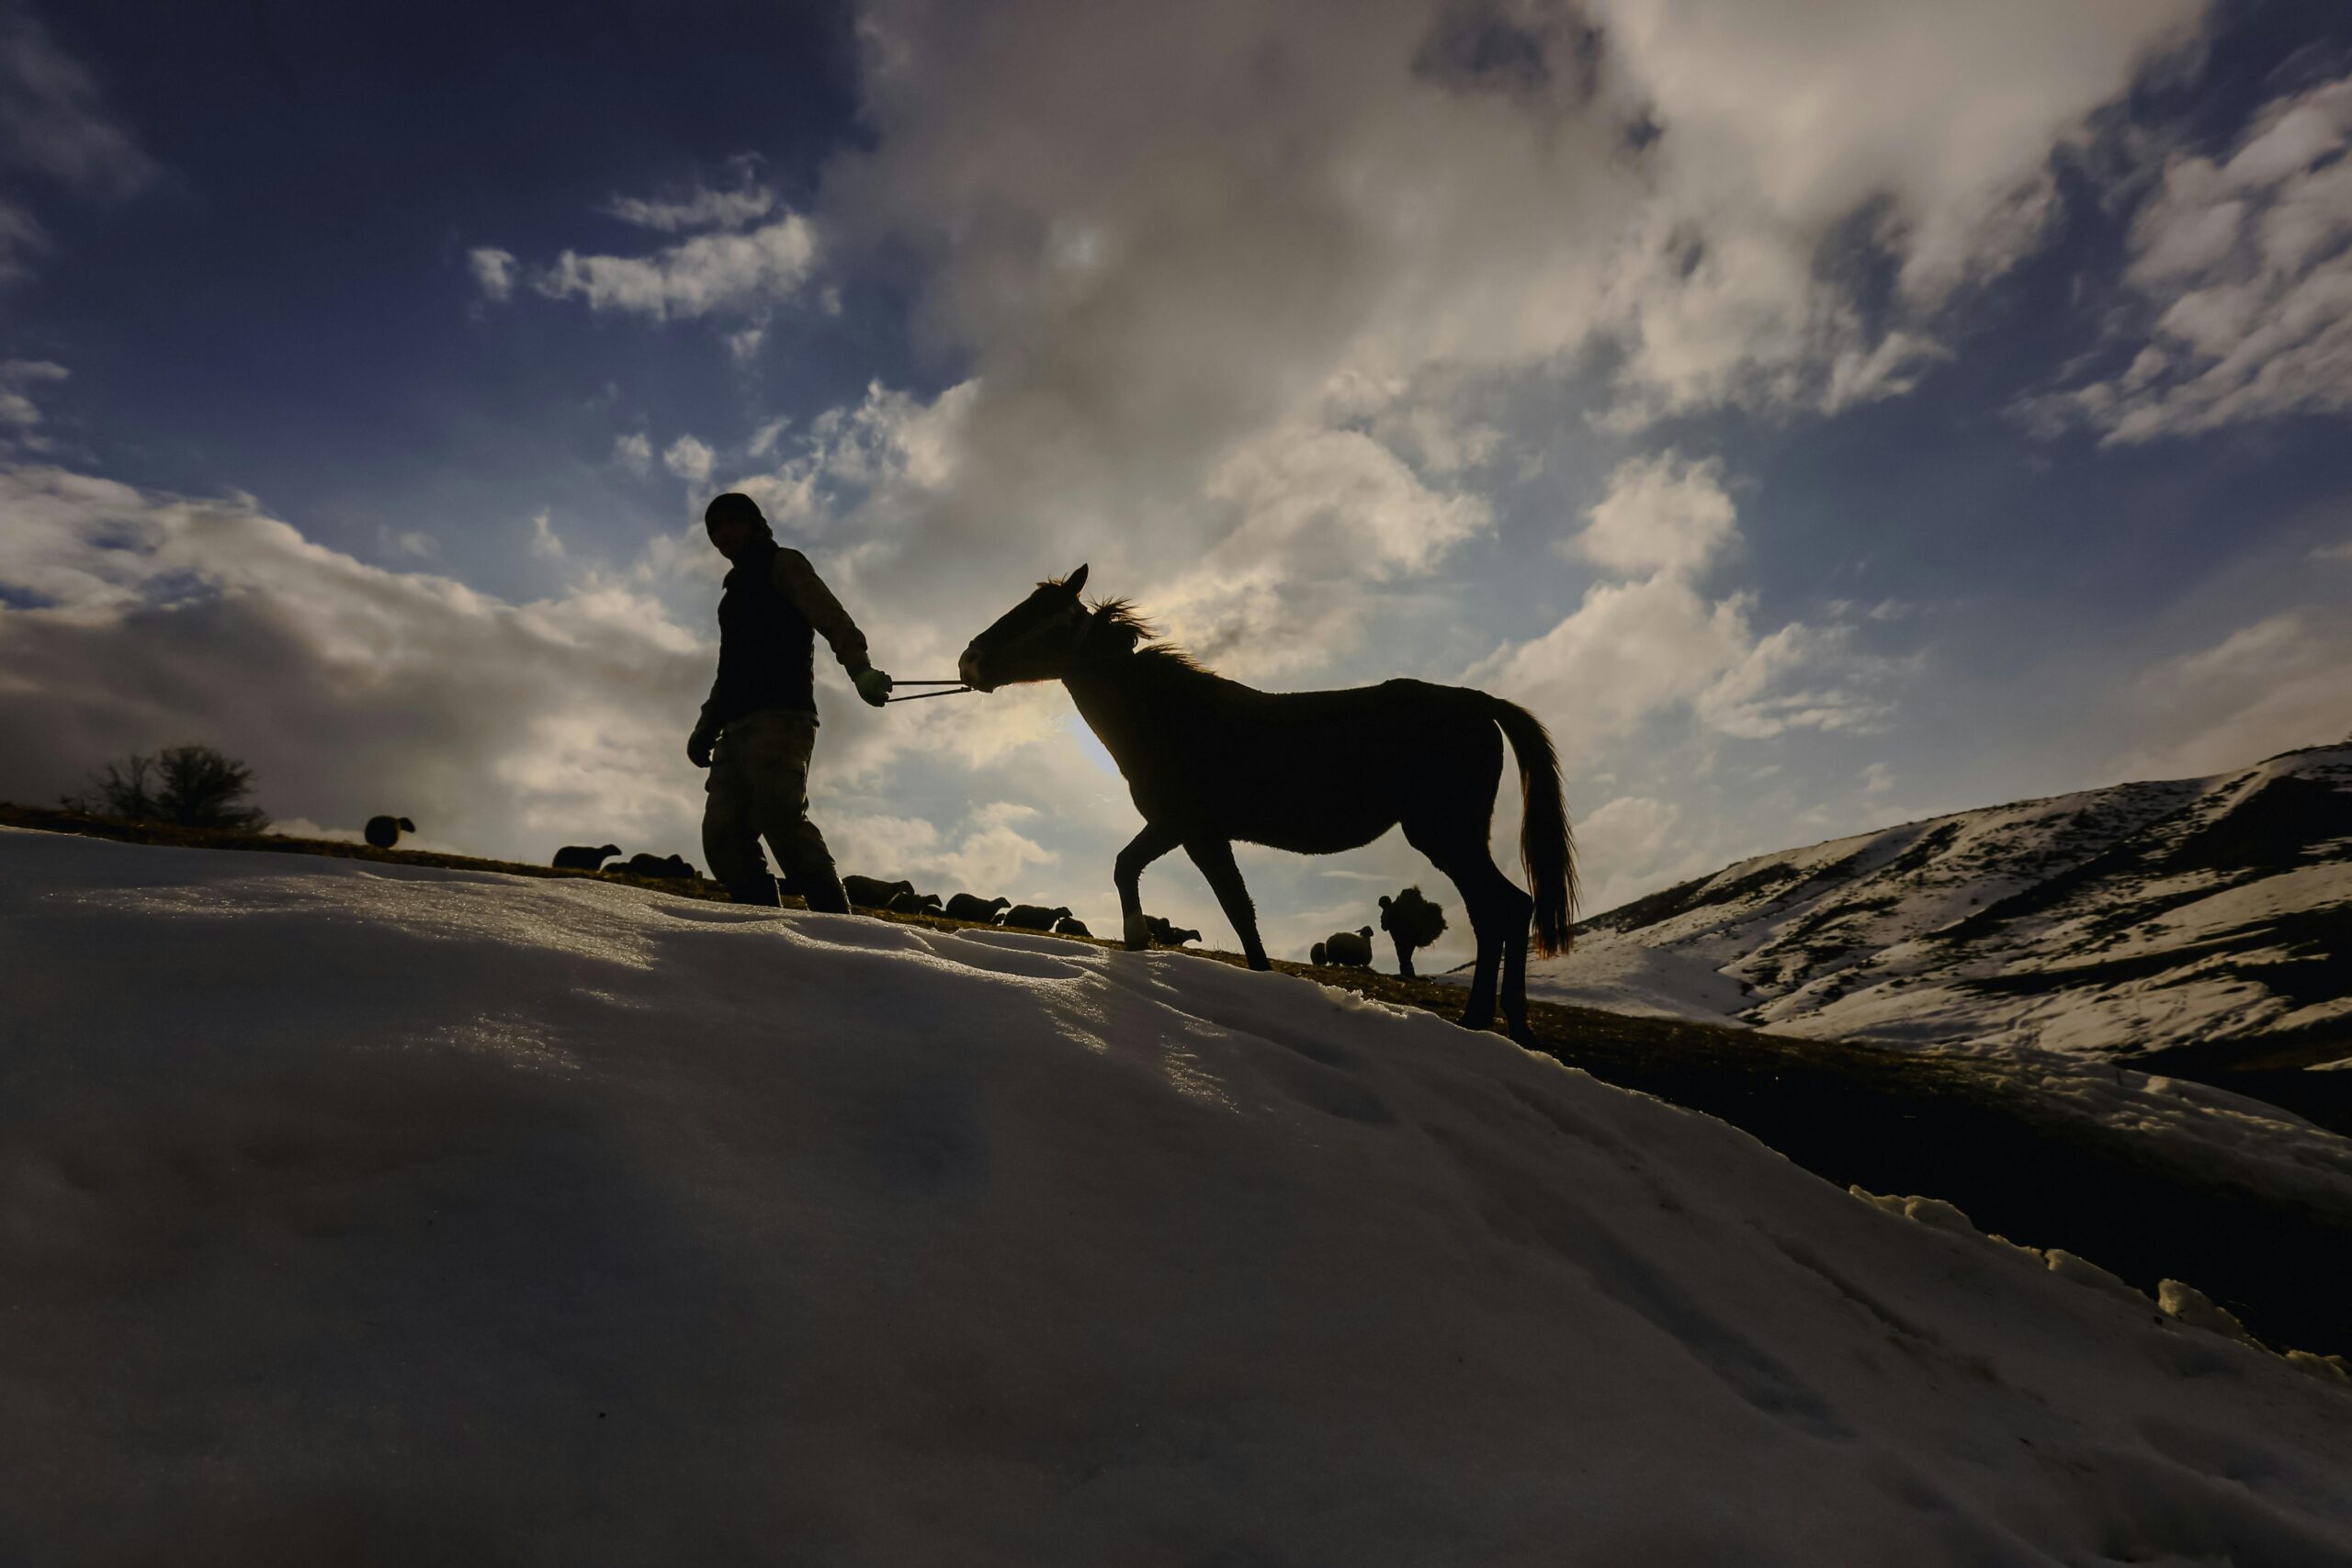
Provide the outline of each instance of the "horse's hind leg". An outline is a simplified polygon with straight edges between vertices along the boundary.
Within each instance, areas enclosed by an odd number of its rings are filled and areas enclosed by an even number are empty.
[[[1262,971],[1271,969],[1257,930],[1254,907],[1235,861],[1228,839],[1186,840],[1184,847],[1219,900],[1220,906],[1241,941],[1250,969]]]
[[[1511,1037],[1523,1044],[1532,1043],[1525,1015],[1524,964],[1533,908],[1532,900],[1499,871],[1485,843],[1432,836],[1407,824],[1407,839],[1456,886],[1476,937],[1476,960],[1469,998],[1460,1020],[1462,1026],[1481,1031],[1492,1025],[1497,1003],[1499,969],[1500,1000]]]

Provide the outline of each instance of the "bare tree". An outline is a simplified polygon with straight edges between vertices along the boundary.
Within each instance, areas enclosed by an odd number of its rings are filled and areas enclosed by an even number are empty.
[[[265,811],[244,803],[255,785],[251,767],[207,745],[189,745],[164,749],[153,756],[133,754],[92,774],[84,790],[60,797],[66,809],[134,820],[163,822],[183,827],[262,830],[271,821]]]

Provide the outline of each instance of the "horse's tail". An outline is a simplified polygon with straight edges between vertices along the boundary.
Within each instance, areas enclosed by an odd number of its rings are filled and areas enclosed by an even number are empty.
[[[1572,942],[1572,927],[1578,889],[1573,839],[1564,799],[1560,769],[1553,741],[1543,723],[1525,707],[1490,696],[1492,716],[1509,740],[1518,761],[1522,795],[1521,857],[1533,904],[1533,938],[1536,953],[1544,957],[1566,953]]]

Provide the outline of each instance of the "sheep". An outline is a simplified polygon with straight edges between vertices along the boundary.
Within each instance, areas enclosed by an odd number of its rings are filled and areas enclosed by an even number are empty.
[[[660,858],[649,853],[640,853],[631,857],[625,869],[631,874],[656,879],[694,879],[697,874],[694,866],[676,854]]]
[[[842,878],[842,887],[851,904],[854,907],[888,910],[894,897],[901,893],[913,895],[912,883],[905,881],[887,882],[878,879],[857,875],[848,875]]]
[[[937,916],[941,913],[941,900],[937,895],[917,895],[909,890],[896,893],[886,907],[888,912],[902,914],[919,914]]]
[[[967,893],[959,893],[946,901],[944,912],[947,918],[983,923],[993,923],[999,911],[1010,907],[1010,900],[1001,897],[986,901]]]
[[[1371,942],[1374,928],[1368,925],[1356,932],[1338,932],[1313,946],[1309,962],[1316,966],[1356,967],[1370,968],[1373,961]]]
[[[396,844],[401,833],[416,831],[413,821],[403,817],[379,816],[370,818],[364,827],[363,835],[368,844],[379,849],[390,849]]]
[[[1178,928],[1162,917],[1147,916],[1146,920],[1149,928],[1153,943],[1159,946],[1179,947],[1187,942],[1199,941],[1202,935],[1198,931]]]
[[[1053,934],[1091,939],[1091,932],[1084,923],[1073,917],[1065,915],[1057,920],[1052,929]]]
[[[1040,906],[1023,904],[1013,906],[1005,911],[999,923],[1008,929],[1050,931],[1057,921],[1069,918],[1072,912],[1068,907],[1061,907],[1049,909]]]
[[[602,869],[602,862],[621,852],[617,845],[609,843],[599,848],[581,846],[567,846],[558,849],[551,864],[558,868],[594,871]]]
[[[1415,978],[1411,953],[1432,943],[1447,930],[1443,908],[1427,899],[1417,886],[1408,887],[1394,897],[1380,897],[1381,927],[1391,934],[1397,956],[1399,976],[1407,979]]]

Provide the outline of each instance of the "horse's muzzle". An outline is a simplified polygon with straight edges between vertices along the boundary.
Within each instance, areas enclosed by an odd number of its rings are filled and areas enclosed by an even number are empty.
[[[993,690],[993,684],[985,678],[982,659],[976,647],[967,647],[958,661],[958,677],[964,683],[977,691],[986,693]]]

